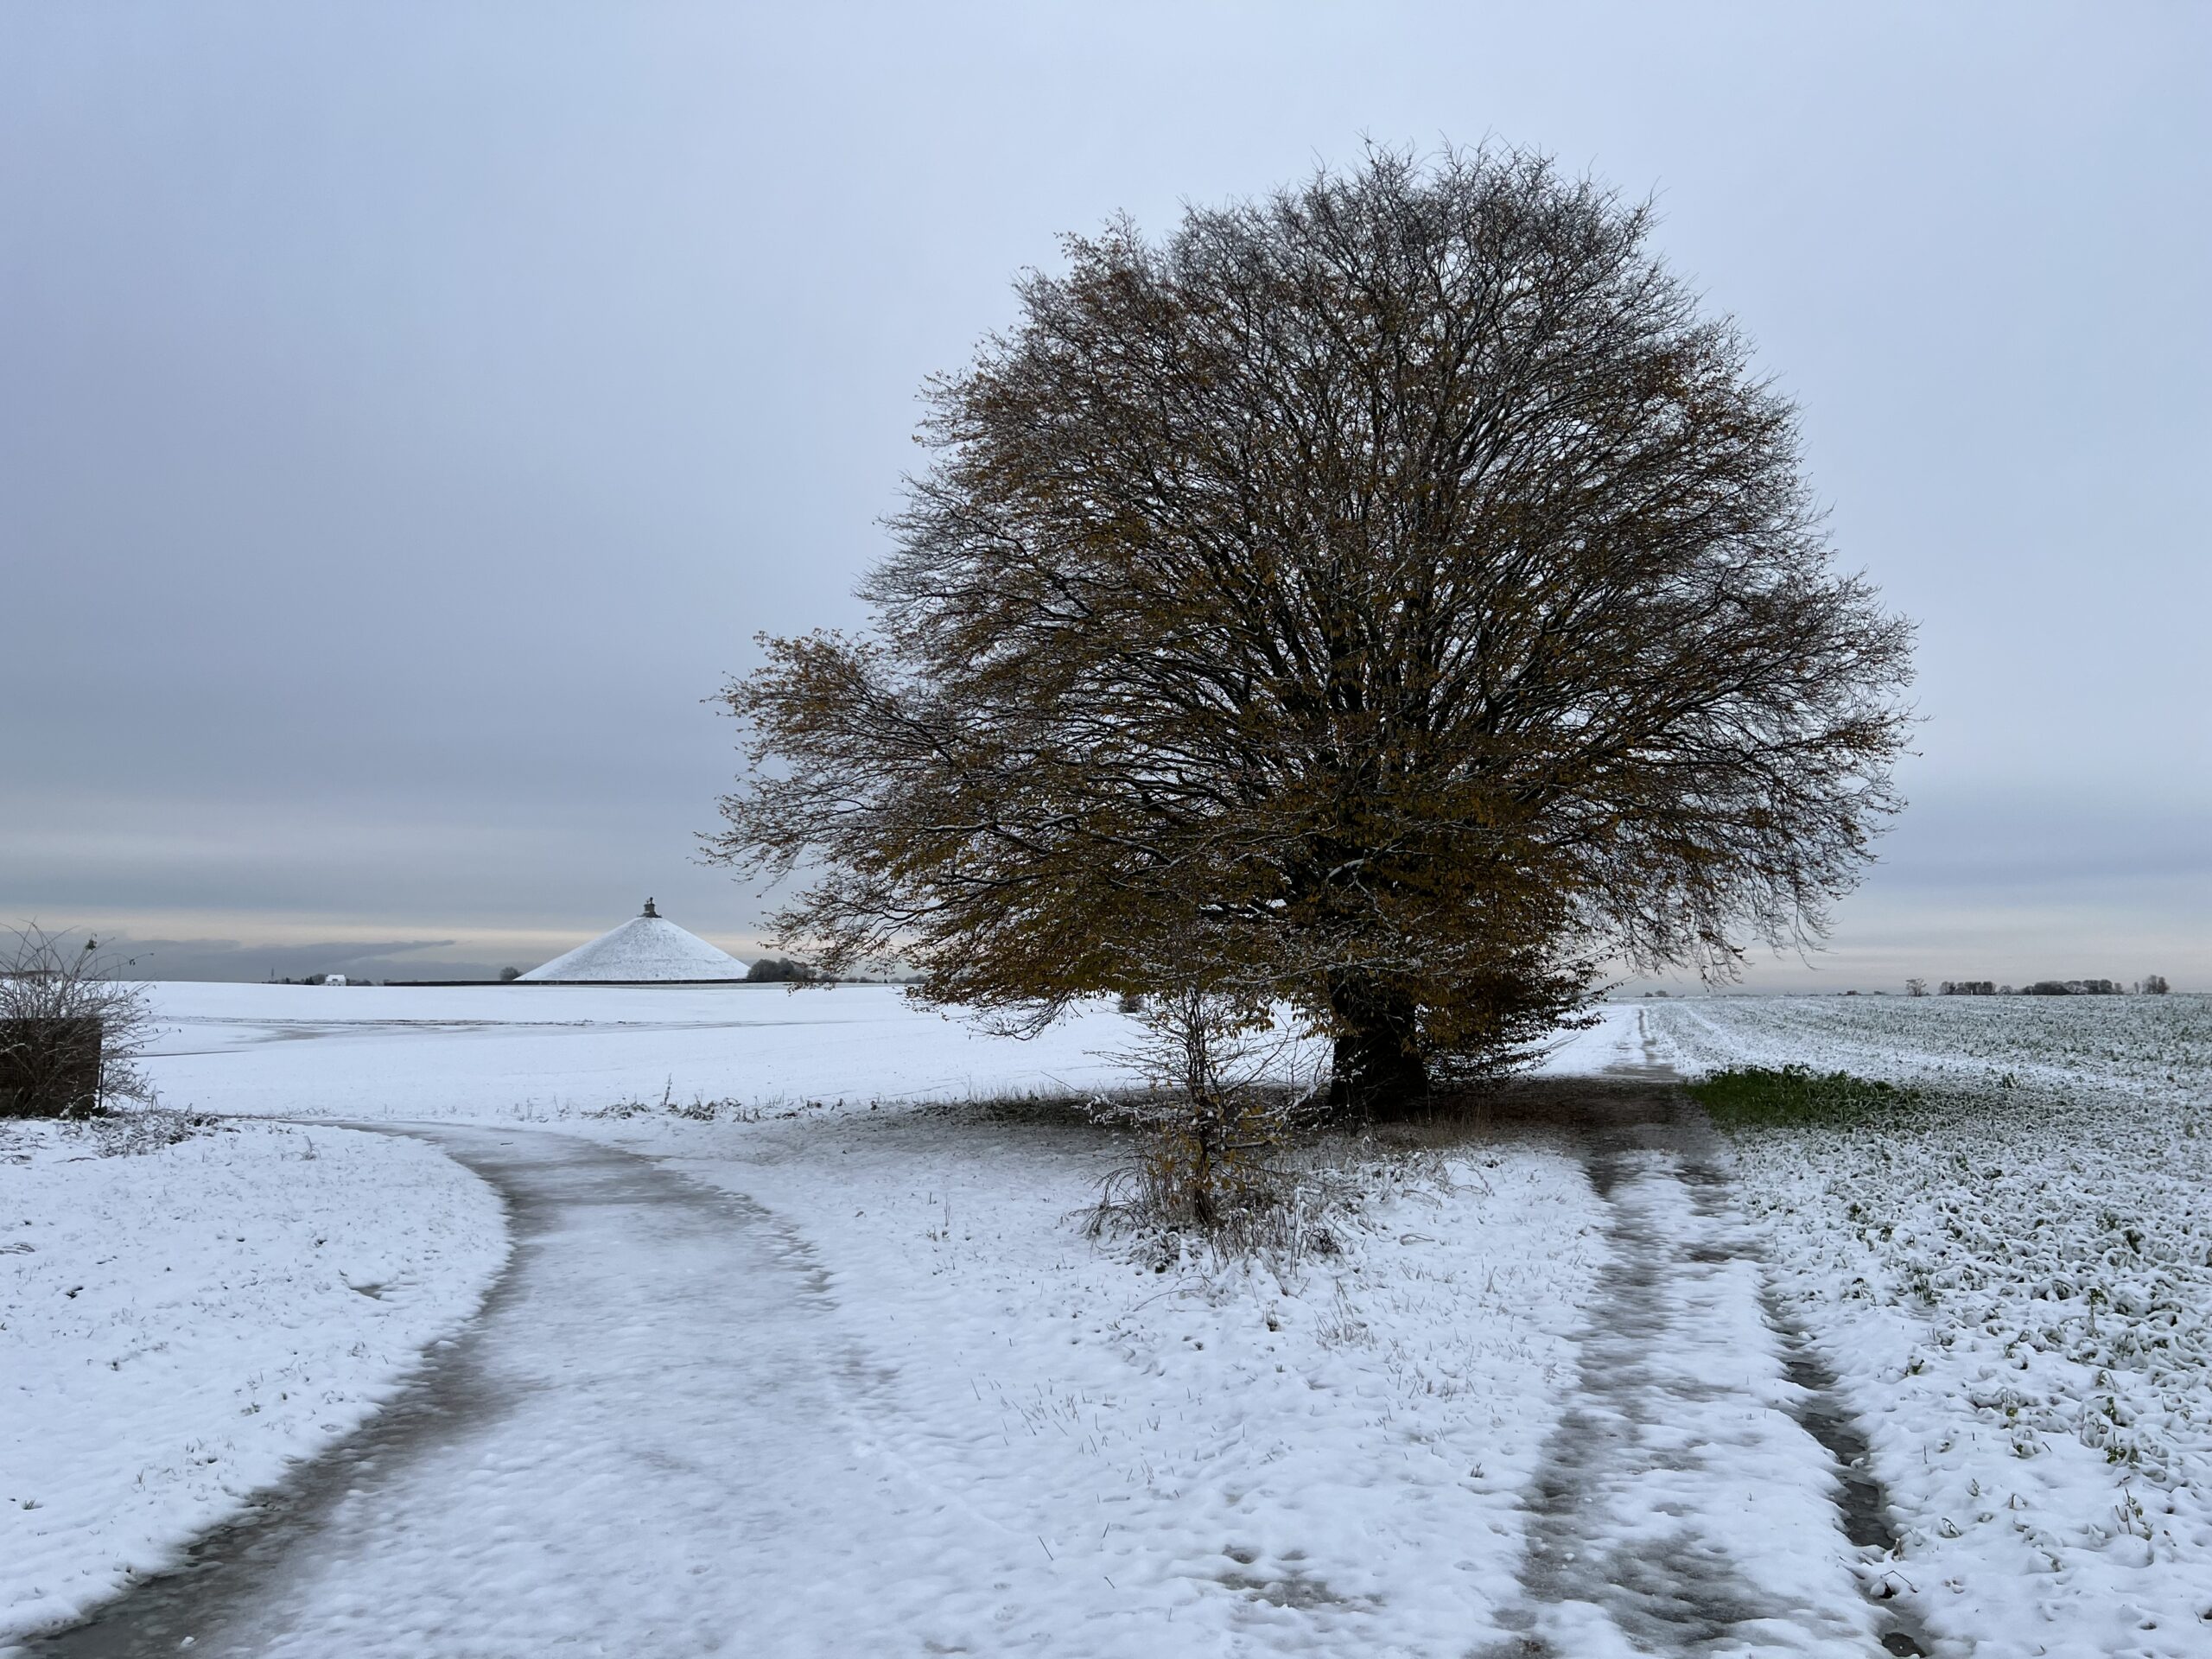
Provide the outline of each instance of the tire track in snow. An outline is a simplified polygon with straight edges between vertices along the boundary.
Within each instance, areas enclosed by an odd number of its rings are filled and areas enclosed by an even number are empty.
[[[1529,1543],[1522,1576],[1525,1604],[1501,1620],[1521,1634],[1494,1654],[1592,1659],[1618,1655],[1874,1655],[1923,1651],[1894,1611],[1872,1608],[1852,1570],[1885,1522],[1880,1495],[1864,1469],[1865,1439],[1821,1385],[1827,1382],[1797,1336],[1771,1325],[1755,1242],[1730,1201],[1725,1152],[1700,1111],[1662,1084],[1675,1080],[1667,1066],[1649,1063],[1608,1067],[1613,1083],[1592,1089],[1570,1123],[1594,1188],[1609,1206],[1611,1264],[1581,1339],[1580,1384],[1554,1431],[1529,1500]]]

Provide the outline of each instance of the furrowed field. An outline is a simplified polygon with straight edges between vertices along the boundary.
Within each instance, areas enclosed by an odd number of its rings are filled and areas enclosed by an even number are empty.
[[[1901,1560],[1935,1580],[1914,1583],[1936,1634],[2012,1634],[2020,1652],[2202,1652],[2212,1612],[2212,1001],[2196,996],[1718,999],[1652,1005],[1647,1025],[1688,1073],[1793,1065],[1900,1084],[1891,1091],[1808,1089],[1796,1109],[1745,1113],[1714,1106],[1736,1145],[1745,1209],[1770,1231],[1779,1317],[1806,1329],[1870,1431],[1876,1471],[1906,1524]]]

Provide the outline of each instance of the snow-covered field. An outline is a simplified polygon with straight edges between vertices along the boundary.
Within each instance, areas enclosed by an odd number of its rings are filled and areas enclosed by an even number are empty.
[[[1781,1302],[1811,1333],[1871,1434],[1875,1464],[1904,1526],[1901,1569],[1915,1580],[1929,1628],[1992,1654],[2199,1655],[2212,1652],[2212,1003],[2196,996],[2103,998],[1718,999],[1649,1005],[1649,1024],[1688,1070],[1795,1063],[1916,1084],[1922,1096],[1859,1124],[1744,1131],[1734,1136],[1743,1204],[1766,1230]]]
[[[2196,999],[1703,1001],[1617,1007],[1554,1058],[1555,1071],[1800,1062],[1922,1082],[1924,1098],[1878,1125],[1737,1135],[1735,1195],[1702,1175],[1702,1152],[1643,1128],[1592,1142],[1529,1122],[1421,1154],[1338,1147],[1327,1237],[1235,1263],[1084,1232],[1083,1219],[1128,1144],[1066,1111],[1021,1101],[1121,1084],[1124,1022],[1102,1007],[1021,1045],[908,1005],[896,990],[156,986],[164,1033],[149,1064],[168,1107],[223,1114],[225,1126],[135,1154],[97,1157],[99,1129],[9,1130],[0,1163],[0,1342],[10,1408],[0,1429],[0,1645],[143,1573],[401,1389],[418,1350],[467,1319],[505,1259],[498,1200],[426,1141],[327,1121],[494,1126],[434,1131],[454,1157],[556,1172],[515,1217],[521,1253],[470,1341],[483,1376],[562,1378],[582,1332],[596,1381],[576,1395],[527,1383],[527,1415],[416,1459],[340,1515],[314,1580],[335,1611],[255,1652],[635,1650],[644,1608],[671,1652],[1505,1653],[1531,1632],[1560,1653],[1658,1651],[1677,1567],[1732,1612],[1699,1652],[1863,1654],[1879,1624],[1853,1586],[1887,1575],[1946,1655],[2212,1652],[2207,1385],[2208,1008]],[[1844,1542],[1824,1455],[1801,1430],[1750,1239],[1764,1236],[1778,1323],[1806,1329],[1868,1432],[1904,1546],[1893,1561]],[[781,1493],[790,1515],[741,1547],[671,1533],[666,1503],[748,1515]],[[630,1153],[630,1208],[560,1198],[560,1171]],[[406,1491],[437,1524],[375,1519],[374,1493]],[[561,1264],[611,1309],[557,1306]],[[405,1558],[419,1598],[405,1606],[375,1561]],[[665,1386],[682,1408],[614,1405]]]
[[[789,1594],[808,1563],[751,1549],[717,1563],[714,1592],[743,1652],[1025,1650],[1148,1654],[1173,1650],[1449,1652],[1501,1630],[1526,1535],[1522,1502],[1573,1370],[1573,1331],[1605,1249],[1577,1160],[1537,1136],[1399,1166],[1348,1154],[1337,1174],[1351,1195],[1321,1243],[1236,1267],[1085,1238],[1081,1221],[1127,1146],[1094,1128],[956,1103],[1126,1083],[1098,1053],[1127,1045],[1122,1022],[1103,1010],[1024,1045],[991,1038],[874,987],[820,991],[156,986],[163,1033],[149,1064],[168,1106],[226,1114],[226,1127],[140,1158],[80,1159],[77,1130],[18,1131],[7,1217],[41,1243],[0,1313],[42,1382],[10,1414],[7,1490],[25,1489],[39,1549],[0,1552],[9,1629],[30,1630],[158,1561],[296,1457],[330,1441],[404,1378],[411,1354],[473,1306],[500,1249],[485,1189],[420,1141],[242,1118],[479,1122],[626,1147],[765,1210],[806,1268],[801,1386],[830,1402],[809,1487],[838,1491],[870,1470],[899,1496],[904,1544],[885,1541],[877,1594]],[[613,1573],[650,1573],[667,1540],[555,1505],[537,1511],[554,1555],[564,1526]],[[168,1376],[145,1397],[111,1398],[107,1377],[150,1374],[127,1351],[162,1345]],[[58,1322],[48,1303],[64,1265],[90,1287],[67,1307],[118,1310],[108,1322]],[[1580,1038],[1567,1066],[1637,1058],[1630,1027]],[[737,1435],[695,1452],[735,1481],[753,1457]]]
[[[772,986],[660,989],[553,985],[408,988],[175,983],[152,988],[165,1035],[156,1044],[151,1070],[168,1106],[232,1113],[513,1122],[560,1122],[626,1101],[732,1101],[770,1111],[842,1100],[901,1101],[1039,1091],[1058,1094],[1127,1080],[1097,1054],[1127,1044],[1125,1023],[1103,1007],[1067,1021],[1028,1044],[992,1038],[955,1018],[913,1007],[894,987],[843,986],[792,993]]]

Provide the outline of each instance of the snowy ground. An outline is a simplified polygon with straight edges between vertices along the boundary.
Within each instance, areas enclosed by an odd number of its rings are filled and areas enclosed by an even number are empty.
[[[588,1650],[625,1651],[645,1607],[674,1652],[1297,1651],[1454,1652],[1503,1628],[1527,1530],[1522,1505],[1573,1372],[1572,1328],[1605,1254],[1596,1203],[1573,1156],[1541,1134],[1405,1167],[1347,1152],[1336,1172],[1351,1195],[1325,1241],[1239,1268],[1084,1238],[1081,1218],[1126,1147],[1086,1123],[916,1103],[1126,1082],[1098,1053],[1126,1040],[1119,1020],[1103,1012],[1025,1046],[989,1039],[873,988],[791,997],[778,992],[162,986],[154,1073],[168,1104],[238,1115],[506,1124],[505,1160],[645,1153],[675,1212],[727,1193],[730,1261],[680,1270],[727,1294],[723,1307],[686,1300],[658,1224],[615,1229],[595,1201],[540,1236],[524,1229],[517,1265],[471,1338],[518,1404],[443,1477],[434,1448],[359,1456],[391,1469],[390,1508],[361,1512],[365,1560],[415,1560],[422,1601],[372,1634],[346,1610],[391,1599],[326,1560],[299,1571],[329,1593],[255,1650],[424,1652],[426,1622],[474,1652],[540,1652],[551,1621]],[[244,1247],[257,1283],[313,1255],[309,1211],[398,1249],[432,1240],[438,1206],[482,1191],[420,1141],[255,1122],[170,1148],[167,1179]],[[304,1317],[342,1353],[362,1338],[315,1302],[283,1310],[215,1286],[201,1293],[232,1323],[259,1326],[270,1356],[193,1351],[193,1389],[222,1403],[168,1431],[197,1438],[239,1414],[254,1378],[266,1392]],[[196,1508],[157,1467],[146,1541],[175,1547],[296,1453],[359,1419],[327,1412]],[[86,1515],[114,1507],[86,1452],[47,1423],[98,1423],[96,1403],[73,1389],[10,1423],[24,1444],[49,1445]],[[438,1319],[351,1356],[384,1389],[482,1284],[485,1260],[454,1249]],[[748,1491],[798,1517],[736,1547],[702,1518],[707,1555],[673,1548],[661,1503],[740,1513]],[[43,1578],[98,1586],[149,1561],[86,1526],[53,1538]],[[256,1160],[259,1147],[315,1147],[318,1171],[411,1158],[372,1185],[302,1186]],[[118,1303],[143,1303],[152,1263],[78,1243],[46,1257],[96,1265]],[[77,1166],[133,1215],[156,1206],[113,1160]],[[99,1357],[78,1333],[37,1338],[58,1366],[85,1368]],[[595,1297],[582,1327],[523,1289]],[[1601,1065],[1626,1052],[1604,1031],[1582,1039],[1580,1065]],[[458,1128],[423,1131],[462,1158],[491,1156]],[[23,1557],[0,1554],[0,1583],[19,1593],[33,1577]],[[581,1366],[607,1374],[589,1388],[531,1386]],[[24,1603],[16,1629],[77,1602]],[[642,1600],[606,1592],[609,1582],[658,1586]],[[574,1446],[547,1470],[524,1447]],[[377,1269],[423,1281],[424,1262]],[[53,1207],[34,1183],[17,1204]]]
[[[6,1427],[85,1495],[35,1572],[0,1548],[0,1596],[114,1583],[351,1425],[482,1289],[499,1248],[474,1167],[506,1194],[516,1253],[480,1319],[380,1420],[281,1489],[269,1548],[238,1560],[225,1592],[88,1632],[57,1654],[167,1652],[210,1618],[201,1651],[324,1654],[752,1653],[1869,1654],[1902,1607],[1955,1654],[2204,1652],[2187,1589],[2204,1561],[2194,1473],[2202,1406],[2172,1395],[2202,1356],[2200,1224],[2139,1152],[2097,1146],[2091,1128],[2126,1110],[2173,1169],[2202,1171],[2166,1076],[2203,1077],[2198,1027],[2082,1029],[2037,1007],[2034,1051],[1947,1007],[1911,1028],[1900,1004],[1713,1002],[1617,1009],[1554,1057],[1556,1072],[1615,1072],[1612,1117],[1503,1114],[1485,1135],[1412,1154],[1344,1145],[1330,1155],[1344,1199],[1320,1240],[1236,1264],[1084,1235],[1083,1217],[1127,1146],[1084,1121],[1018,1097],[1115,1085],[1122,1022],[1103,1009],[1020,1046],[912,1007],[895,992],[161,986],[156,1077],[169,1105],[226,1113],[233,1128],[136,1160],[35,1154],[86,1187],[24,1181],[9,1201],[60,1228],[72,1212],[155,1213],[148,1181],[217,1238],[251,1240],[181,1324],[256,1331],[264,1349],[170,1339],[185,1410],[124,1401],[105,1415],[149,1425],[110,1448],[89,1445],[99,1402],[74,1380],[109,1357],[86,1332],[41,1325],[42,1280],[0,1306],[1,1332],[68,1382]],[[2013,1080],[2002,1138],[2042,1149],[1986,1178],[1986,1121],[1969,1113],[1867,1135],[1765,1136],[1722,1149],[1634,1077],[1745,1057]],[[1906,1542],[1897,1560],[1847,1541],[1790,1324],[1805,1324],[1870,1433]],[[354,1410],[302,1414],[225,1487],[146,1447],[244,1421],[292,1355]],[[146,1310],[157,1245],[117,1255],[93,1223],[49,1262],[83,1263],[81,1299]],[[408,1260],[362,1269],[419,1286],[410,1304],[367,1297],[315,1264],[314,1237],[376,1240]],[[391,1137],[238,1119],[388,1121]],[[2060,1175],[2122,1217],[2115,1230],[2061,1192]],[[2015,1315],[2050,1325],[2019,1372]],[[2101,1263],[2093,1332],[2082,1262]],[[345,1320],[385,1311],[372,1340]]]
[[[133,1126],[0,1124],[0,1638],[82,1612],[174,1556],[177,1545],[370,1417],[416,1363],[418,1352],[467,1319],[505,1255],[499,1202],[482,1183],[419,1141],[329,1128],[239,1123],[172,1141],[158,1123]]]
[[[1927,1627],[1984,1655],[2202,1655],[2212,1651],[2212,1003],[2174,998],[1717,999],[1651,1006],[1650,1023],[1688,1069],[1796,1063],[1915,1084],[1923,1097],[1861,1125],[1739,1133],[1735,1144],[1744,1202],[1767,1236],[1783,1306],[1811,1333],[1871,1435],[1874,1465],[1904,1524],[1900,1570],[1916,1585]]]
[[[152,1068],[168,1105],[232,1113],[556,1122],[626,1101],[726,1101],[770,1111],[842,1100],[890,1102],[1037,1091],[1063,1093],[1127,1080],[1097,1054],[1126,1044],[1126,1025],[1102,1006],[1024,1044],[989,1037],[959,1020],[914,1007],[894,987],[844,986],[793,993],[769,986],[664,990],[550,985],[435,988],[326,987],[179,983],[152,988],[164,1035]]]

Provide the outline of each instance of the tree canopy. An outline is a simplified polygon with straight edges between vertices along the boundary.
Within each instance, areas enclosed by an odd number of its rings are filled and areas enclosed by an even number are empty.
[[[864,583],[874,630],[765,641],[766,664],[724,694],[747,727],[749,772],[723,804],[722,861],[803,882],[777,925],[830,974],[892,957],[912,963],[930,998],[1046,1017],[1081,995],[1181,985],[1291,1006],[1335,1040],[1338,1098],[1352,1110],[1389,1110],[1443,1077],[1507,1064],[1586,1001],[1603,959],[1726,973],[1748,943],[1814,941],[1866,862],[1907,728],[1910,631],[1859,578],[1837,572],[1802,471],[1793,407],[1751,367],[1747,346],[1649,251],[1650,212],[1529,154],[1491,149],[1423,160],[1388,151],[1259,201],[1192,209],[1159,244],[1125,222],[1065,243],[1065,270],[1020,279],[1019,321],[928,390],[928,468],[912,480],[892,552]]]

